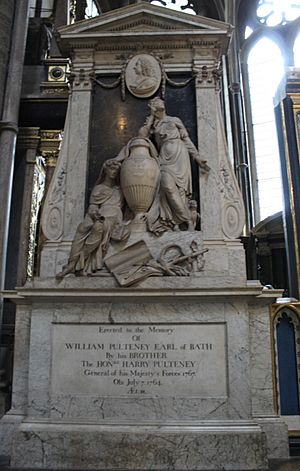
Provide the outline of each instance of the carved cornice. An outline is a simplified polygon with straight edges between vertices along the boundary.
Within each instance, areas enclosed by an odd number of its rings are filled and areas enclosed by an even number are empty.
[[[17,144],[18,148],[25,149],[37,149],[39,145],[40,141],[40,128],[36,127],[20,127],[18,133]]]
[[[213,49],[216,47],[216,42],[207,40],[174,40],[165,38],[162,40],[158,40],[152,37],[149,42],[146,38],[137,40],[123,41],[119,39],[118,41],[110,41],[106,38],[98,42],[95,48],[95,51],[134,51],[143,50],[147,49],[148,51],[157,50],[165,50],[188,49],[193,49],[196,47],[203,47]],[[84,44],[76,44],[76,48],[85,48]]]
[[[40,133],[40,145],[39,150],[41,155],[44,157],[46,166],[49,167],[55,167],[59,153],[61,143],[62,139],[62,130],[42,130]]]
[[[52,84],[48,82],[45,82],[41,84],[41,91],[42,95],[57,97],[62,98],[67,98],[69,93],[69,89],[68,84],[63,83],[65,84],[60,85],[55,83],[56,84]]]
[[[149,18],[143,18],[137,20],[130,23],[123,24],[113,28],[110,28],[110,31],[124,31],[132,29],[137,27],[146,25],[155,28],[162,30],[179,30],[181,29],[179,25],[174,26],[174,25],[164,23],[164,22],[155,21]]]

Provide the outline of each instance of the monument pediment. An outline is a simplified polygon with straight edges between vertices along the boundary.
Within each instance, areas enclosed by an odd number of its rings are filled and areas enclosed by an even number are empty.
[[[144,36],[160,33],[169,36],[180,33],[182,35],[187,32],[190,34],[201,34],[229,36],[233,27],[227,23],[199,16],[195,16],[144,3],[140,3],[122,8],[103,14],[98,17],[89,20],[85,20],[59,29],[60,36],[63,42],[86,38],[90,40],[109,36],[111,38],[123,36],[133,36],[140,35]]]

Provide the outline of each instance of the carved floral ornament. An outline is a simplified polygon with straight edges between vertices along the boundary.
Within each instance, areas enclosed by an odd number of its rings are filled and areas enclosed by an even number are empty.
[[[184,81],[175,81],[170,78],[167,73],[164,65],[160,57],[151,53],[149,54],[138,54],[129,56],[122,66],[121,74],[115,81],[108,83],[101,80],[91,72],[89,76],[92,81],[103,88],[112,89],[121,86],[121,97],[124,102],[126,95],[126,89],[133,95],[138,98],[148,98],[152,96],[160,89],[160,95],[164,100],[165,96],[166,84],[179,88],[187,86],[191,81],[196,80],[197,86],[217,86],[221,75],[221,69],[213,66],[203,65],[192,66],[192,76],[188,79]],[[82,68],[76,75],[75,85],[78,85],[78,81],[88,79],[85,72]]]

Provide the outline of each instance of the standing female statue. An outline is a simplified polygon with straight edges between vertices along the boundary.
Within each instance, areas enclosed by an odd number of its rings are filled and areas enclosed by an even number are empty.
[[[199,154],[196,148],[189,137],[188,133],[181,120],[177,117],[171,117],[166,114],[165,105],[164,101],[157,97],[150,101],[150,107],[151,113],[142,129],[143,133],[148,136],[153,135],[159,152],[159,159],[161,176],[160,185],[160,191],[159,216],[160,220],[173,228],[178,228],[181,224],[185,224],[186,228],[191,229],[191,213],[189,207],[189,202],[192,192],[192,183],[190,157],[199,165],[201,171],[205,173],[210,170],[206,162],[200,159]]]

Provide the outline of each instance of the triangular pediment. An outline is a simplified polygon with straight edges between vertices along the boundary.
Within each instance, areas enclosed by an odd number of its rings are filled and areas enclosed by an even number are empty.
[[[229,24],[204,17],[191,15],[186,13],[176,11],[146,3],[139,3],[108,12],[92,19],[80,21],[72,25],[60,28],[59,32],[62,38],[79,37],[98,37],[106,33],[116,34],[133,33],[158,33],[182,31],[190,31],[202,33],[228,34],[232,28]]]

